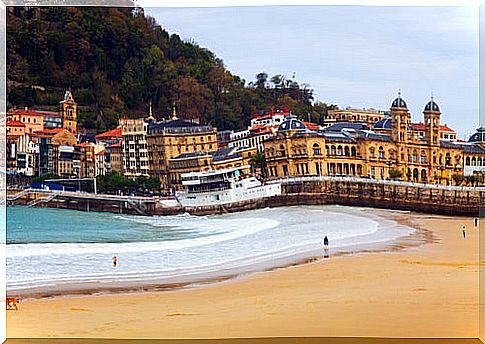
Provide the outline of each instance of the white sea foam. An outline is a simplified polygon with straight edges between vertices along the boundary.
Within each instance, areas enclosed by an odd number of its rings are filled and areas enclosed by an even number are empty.
[[[80,284],[97,283],[141,282],[150,280],[159,283],[176,283],[207,275],[216,276],[231,273],[255,271],[265,268],[281,266],[303,258],[313,256],[321,251],[321,242],[324,235],[329,236],[331,249],[333,253],[348,246],[361,246],[395,239],[411,232],[410,228],[398,225],[394,222],[365,213],[357,209],[336,207],[284,207],[258,210],[225,215],[197,217],[188,214],[163,217],[144,217],[113,215],[116,219],[132,223],[133,230],[172,232],[177,234],[177,239],[151,242],[97,243],[39,243],[7,245],[7,284],[9,290],[22,290],[38,287],[55,286],[62,289],[62,285],[72,283]],[[111,259],[114,254],[118,255],[119,265],[115,270],[111,264]]]

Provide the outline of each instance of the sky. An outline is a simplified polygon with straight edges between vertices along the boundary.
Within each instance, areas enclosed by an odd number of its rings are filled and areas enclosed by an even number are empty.
[[[478,98],[478,50],[478,7],[388,7],[366,6],[260,6],[256,7],[184,8],[145,8],[145,13],[155,18],[159,24],[169,32],[179,34],[184,40],[193,41],[215,53],[230,71],[249,82],[255,80],[256,73],[265,72],[269,75],[282,74],[290,79],[295,73],[297,82],[308,84],[314,91],[315,99],[344,108],[348,106],[388,110],[399,89],[412,115],[413,121],[423,121],[422,110],[432,95],[442,111],[442,121],[456,130],[459,138],[468,138],[479,125]]]

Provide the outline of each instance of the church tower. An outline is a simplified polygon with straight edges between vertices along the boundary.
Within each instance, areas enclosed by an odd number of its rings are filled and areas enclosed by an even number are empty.
[[[432,96],[431,100],[426,104],[423,112],[424,116],[425,130],[425,138],[428,145],[433,146],[439,146],[440,140],[440,117],[441,113],[438,106],[434,100]]]
[[[392,136],[393,142],[407,142],[409,138],[410,116],[406,103],[401,97],[400,91],[397,98],[392,102],[390,110],[391,110]]]
[[[64,99],[60,103],[60,112],[62,119],[62,127],[67,130],[74,134],[78,133],[77,132],[77,104],[74,99],[70,90],[65,91]]]

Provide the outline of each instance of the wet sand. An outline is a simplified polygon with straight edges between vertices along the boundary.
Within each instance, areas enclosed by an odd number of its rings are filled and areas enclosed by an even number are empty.
[[[385,252],[373,252],[320,259],[315,262],[249,275],[223,282],[191,288],[158,292],[138,292],[84,296],[76,296],[23,300],[19,312],[7,311],[7,337],[91,337],[144,338],[199,338],[290,336],[478,337],[478,228],[473,226],[473,219],[396,213],[399,221],[424,228],[429,235],[427,243],[417,246],[392,247]],[[461,229],[463,225],[467,225],[467,238],[463,239]]]

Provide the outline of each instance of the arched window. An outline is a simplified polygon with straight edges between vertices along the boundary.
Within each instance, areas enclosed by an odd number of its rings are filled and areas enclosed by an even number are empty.
[[[356,155],[356,148],[355,147],[351,147],[351,155],[355,157]]]
[[[418,161],[417,152],[416,150],[413,150],[412,161],[415,163]]]
[[[389,159],[395,159],[395,152],[392,148],[391,151],[390,149],[388,153],[389,155]]]
[[[329,147],[327,144],[325,147],[326,151],[326,155],[330,155]]]
[[[482,161],[481,157],[478,157],[477,162],[477,166],[482,166]]]
[[[382,159],[385,157],[384,154],[384,150],[382,146],[380,146],[379,148],[378,155],[379,153],[379,158]]]
[[[372,147],[369,149],[370,156],[371,158],[375,158],[375,149],[376,148]]]
[[[315,155],[319,155],[321,154],[321,150],[319,145],[316,143],[314,143],[313,146],[313,154]]]
[[[427,179],[427,174],[426,169],[422,169],[421,174],[421,179],[422,181],[426,181]]]
[[[450,153],[446,153],[445,161],[445,165],[447,166],[451,165],[451,157]]]
[[[279,147],[279,155],[282,156],[286,156],[286,152],[285,147],[282,143]]]
[[[331,155],[336,155],[336,147],[332,145],[331,148]]]
[[[345,146],[344,150],[345,154],[345,156],[350,156],[350,150],[348,146]]]
[[[337,151],[338,155],[340,156],[344,155],[343,154],[342,146],[338,146]]]
[[[465,165],[468,166],[470,166],[470,157],[467,157],[465,161]]]
[[[425,162],[426,164],[426,154],[424,150],[422,150],[421,153],[420,159],[420,163],[424,164]]]
[[[476,159],[474,156],[472,159],[472,166],[476,166]]]

